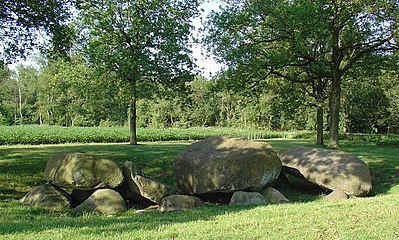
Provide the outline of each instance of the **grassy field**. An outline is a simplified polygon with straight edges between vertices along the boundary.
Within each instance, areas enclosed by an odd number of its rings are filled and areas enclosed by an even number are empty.
[[[25,126],[0,126],[0,145],[23,144],[28,144],[32,145],[43,144],[76,143],[118,143],[129,142],[129,128],[125,127],[72,127],[50,126],[29,125]],[[144,128],[137,129],[137,137],[139,142],[158,141],[170,141],[195,140],[204,139],[208,137],[227,135],[256,139],[287,138],[296,138],[313,137],[314,133],[307,131],[294,131],[290,132],[286,131],[252,130],[236,128],[202,127],[200,128],[189,128],[185,129],[169,128],[164,129]]]
[[[52,153],[63,151],[80,151],[110,159],[120,165],[127,160],[131,160],[148,174],[174,186],[172,170],[173,159],[190,141],[178,142],[149,142],[136,146],[124,144],[93,144],[27,145],[18,145],[0,146],[0,239],[97,239],[101,238],[112,239],[390,239],[395,240],[399,239],[399,147],[395,144],[380,145],[372,142],[358,141],[342,141],[343,150],[358,156],[368,164],[372,173],[374,188],[367,198],[352,198],[345,202],[330,203],[323,201],[320,196],[307,195],[291,189],[280,190],[293,201],[289,204],[254,207],[234,207],[210,205],[188,212],[161,213],[157,212],[137,213],[132,209],[120,215],[110,217],[92,214],[76,217],[69,213],[54,213],[21,205],[17,200],[32,188],[43,183],[43,172],[47,161]],[[313,146],[313,140],[299,139],[294,140],[282,139],[267,140],[276,150],[291,146]]]

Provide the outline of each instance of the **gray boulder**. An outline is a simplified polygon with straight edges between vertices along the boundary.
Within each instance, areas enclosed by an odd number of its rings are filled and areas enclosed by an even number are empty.
[[[261,189],[267,184],[277,179],[282,168],[281,163],[273,149],[269,144],[239,138],[229,137],[213,137],[200,141],[196,142],[186,147],[176,158],[174,162],[174,171],[178,189],[190,195],[214,192],[233,192],[237,190],[252,189]]]
[[[269,203],[273,204],[277,204],[286,203],[290,202],[290,200],[286,198],[283,194],[274,188],[270,187],[263,188],[260,192],[265,198]]]
[[[324,200],[329,202],[333,202],[347,200],[349,198],[347,194],[343,191],[339,189],[336,189],[328,195],[324,197]]]
[[[71,211],[76,214],[89,213],[95,212],[110,215],[117,214],[122,212],[126,210],[126,206],[124,200],[119,193],[111,189],[100,189],[95,191],[92,195],[81,204]]]
[[[96,158],[96,157],[80,153],[57,153],[59,154],[54,154],[48,162],[44,173],[46,181],[58,186],[61,187],[79,190],[88,190],[102,188],[114,188],[121,184],[123,180],[122,172],[118,166],[113,162],[109,160]]]
[[[51,184],[48,183],[34,188],[20,200],[21,203],[31,205],[35,207],[43,208],[48,210],[55,211],[61,211],[71,208],[71,199],[68,193],[61,189]]]
[[[167,197],[163,198],[159,206],[159,211],[163,212],[176,211],[184,211],[203,206],[204,204],[202,200],[197,197],[193,196],[183,195],[172,195]]]
[[[372,186],[371,178],[368,166],[361,160],[355,156],[341,151],[308,148],[302,147],[300,148],[290,148],[281,150],[278,155],[283,164],[283,171],[284,171],[297,177],[303,178],[326,189],[335,190],[340,189],[349,195],[360,196],[364,196],[371,190]]]
[[[230,201],[229,205],[232,206],[241,205],[239,206],[252,205],[266,205],[269,203],[268,202],[263,195],[258,192],[251,192],[237,191],[236,193],[235,191]]]
[[[177,194],[178,192],[177,190],[154,179],[146,176],[133,165],[130,161],[126,161],[122,167],[124,177],[129,190],[134,194],[140,195],[154,202],[159,204],[163,198],[168,196]]]

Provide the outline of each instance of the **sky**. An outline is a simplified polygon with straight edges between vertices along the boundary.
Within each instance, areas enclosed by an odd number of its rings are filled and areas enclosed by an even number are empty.
[[[197,60],[196,63],[201,70],[202,75],[209,78],[214,75],[221,69],[222,65],[217,63],[212,57],[205,57],[207,55],[206,49],[199,44],[195,44],[192,50],[193,52],[193,57]],[[202,26],[201,19],[202,18],[204,22],[209,13],[213,10],[218,11],[221,4],[219,0],[205,0],[200,7],[204,10],[198,18],[194,19],[194,23],[196,30]],[[34,67],[33,57],[28,57],[28,59],[17,62],[8,66],[14,71],[19,64],[26,65],[33,65]],[[195,32],[194,34],[196,35],[199,33]]]
[[[205,48],[202,48],[198,43],[193,49],[193,55],[196,60],[197,58],[197,64],[202,70],[202,74],[206,77],[210,77],[214,75],[215,73],[221,69],[222,65],[217,63],[212,57],[205,58],[207,57],[204,56],[208,55]],[[217,11],[218,11],[221,4],[218,0],[206,0],[200,7],[205,11],[203,12],[202,12],[201,16],[194,20],[194,24],[197,30],[199,28],[203,25],[202,24],[200,20],[202,17],[203,21],[205,21],[207,16],[212,10]]]

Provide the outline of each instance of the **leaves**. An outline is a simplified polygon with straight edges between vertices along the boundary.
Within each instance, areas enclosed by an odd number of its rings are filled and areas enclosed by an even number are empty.
[[[15,62],[19,57],[23,58],[37,47],[44,51],[50,51],[53,55],[64,56],[70,50],[73,38],[71,30],[66,23],[69,19],[71,14],[70,9],[73,4],[73,0],[50,0],[19,1],[3,0],[0,6],[0,35],[2,40],[0,44],[1,48],[0,59],[9,62]],[[48,43],[50,43],[50,47],[47,47]]]
[[[148,1],[136,1],[132,2],[119,0],[120,1],[106,1],[96,2],[82,1],[80,6],[81,10],[81,22],[85,30],[83,31],[89,61],[106,71],[115,72],[119,78],[132,83],[143,81],[158,81],[171,86],[179,84],[180,75],[190,76],[194,66],[190,56],[189,43],[192,27],[190,20],[197,14],[196,9],[199,2],[195,0],[177,1],[158,0]]]

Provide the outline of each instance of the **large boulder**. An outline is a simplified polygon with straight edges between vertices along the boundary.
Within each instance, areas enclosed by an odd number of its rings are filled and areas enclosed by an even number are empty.
[[[186,147],[176,158],[174,162],[174,171],[178,189],[190,195],[207,193],[212,192],[233,192],[237,190],[251,189],[261,189],[267,184],[277,179],[282,167],[281,162],[272,148],[269,144],[239,138],[229,137],[214,137],[196,142]]]
[[[193,196],[183,195],[172,195],[167,197],[163,198],[159,206],[159,211],[163,212],[178,211],[184,211],[203,206],[204,204],[202,200],[197,197]]]
[[[177,190],[154,179],[147,176],[139,170],[130,161],[126,161],[123,166],[122,171],[123,169],[123,174],[129,190],[133,193],[144,197],[154,202],[159,204],[163,198],[168,196],[177,194],[178,192]]]
[[[349,195],[360,196],[364,196],[371,190],[372,186],[371,178],[368,166],[361,160],[355,156],[341,151],[307,148],[301,147],[299,148],[290,148],[281,150],[278,155],[283,164],[283,171],[291,174],[297,177],[303,178],[326,189],[333,190],[340,189]]]
[[[229,204],[231,206],[238,206],[257,205],[266,205],[269,203],[268,202],[264,196],[258,192],[250,192],[238,191],[233,194]]]
[[[48,183],[34,188],[20,200],[21,203],[31,205],[35,207],[43,208],[48,210],[55,211],[61,211],[71,208],[71,199],[68,193],[61,189],[51,184]]]
[[[81,204],[73,210],[73,213],[79,214],[86,213],[93,213],[91,212],[106,214],[111,215],[120,213],[126,210],[126,206],[124,200],[119,193],[111,189],[100,189],[95,191],[92,195]]]
[[[60,187],[62,187],[79,190],[88,190],[102,188],[114,188],[121,184],[123,180],[122,170],[113,162],[109,160],[96,158],[96,157],[80,153],[58,153],[53,155],[47,163],[44,175],[46,180],[51,183]]]

